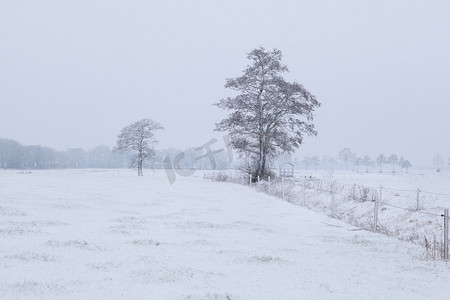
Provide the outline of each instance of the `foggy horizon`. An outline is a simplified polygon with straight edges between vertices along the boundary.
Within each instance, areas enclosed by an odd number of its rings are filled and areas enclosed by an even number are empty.
[[[414,167],[429,166],[434,155],[440,153],[446,166],[450,151],[450,142],[446,133],[450,126],[448,92],[450,77],[450,39],[446,33],[450,25],[447,13],[450,7],[447,2],[399,1],[360,2],[356,1],[303,1],[296,3],[289,1],[229,1],[225,3],[202,1],[186,3],[179,1],[132,1],[125,3],[104,1],[88,2],[71,2],[39,1],[35,2],[7,1],[0,3],[0,103],[2,110],[0,121],[0,138],[9,138],[26,145],[40,145],[62,150],[73,148],[89,149],[101,145],[113,147],[122,128],[143,118],[149,118],[162,124],[166,129],[157,133],[158,149],[199,147],[213,138],[218,138],[217,147],[223,148],[221,138],[225,133],[213,132],[214,126],[226,115],[212,104],[234,93],[224,88],[226,79],[240,76],[247,65],[247,53],[260,46],[270,49],[276,48],[282,51],[284,64],[290,69],[285,78],[302,83],[323,105],[315,111],[314,123],[319,135],[306,138],[295,154],[300,157],[311,154],[336,156],[346,146],[359,155],[396,154],[410,160]]]

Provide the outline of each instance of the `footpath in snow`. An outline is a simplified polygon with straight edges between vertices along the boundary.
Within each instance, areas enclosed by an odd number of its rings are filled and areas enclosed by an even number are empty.
[[[66,170],[62,171],[0,172],[0,299],[288,299],[447,299],[450,267],[446,262],[420,259],[424,249],[416,245],[364,231],[242,186],[230,183],[217,183],[197,178],[179,178],[170,186],[163,172],[138,178],[134,172],[121,170],[101,171]]]

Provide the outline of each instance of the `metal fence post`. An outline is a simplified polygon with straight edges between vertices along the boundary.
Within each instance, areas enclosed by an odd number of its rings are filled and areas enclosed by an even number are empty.
[[[258,174],[257,179],[258,192],[259,190],[260,192],[260,177]]]
[[[330,202],[331,210],[331,216],[333,216],[334,209],[334,205],[335,195],[333,192],[334,191],[330,191],[330,198],[331,202],[330,200],[331,204]]]
[[[419,210],[419,204],[420,194],[420,190],[421,189],[417,188],[417,192],[416,205],[416,210]]]
[[[268,193],[270,197],[271,194],[271,178],[269,175],[268,180]]]
[[[305,208],[306,204],[306,179],[304,179],[303,190],[303,205]]]
[[[374,204],[374,231],[376,234],[377,230],[378,214],[378,201],[381,201],[382,191],[382,187],[380,184],[380,188],[379,197],[375,197]]]
[[[444,259],[447,260],[448,260],[449,253],[448,244],[448,236],[449,232],[448,228],[449,224],[449,210],[448,208],[444,210]]]
[[[249,178],[249,185],[251,188],[252,184],[252,176],[250,173]]]
[[[382,197],[382,187],[380,184],[379,198],[379,202],[381,203]]]

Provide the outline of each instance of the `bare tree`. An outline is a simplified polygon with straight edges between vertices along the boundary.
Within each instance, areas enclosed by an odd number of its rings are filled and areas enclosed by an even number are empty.
[[[231,112],[229,116],[216,125],[216,131],[229,131],[231,146],[236,149],[241,156],[247,159],[247,172],[253,175],[253,178],[266,178],[270,171],[266,166],[269,160],[283,153],[291,153],[302,144],[305,134],[313,136],[317,134],[312,123],[313,117],[313,112],[320,104],[313,95],[297,82],[289,83],[281,76],[289,70],[281,63],[282,53],[278,50],[267,51],[262,47],[250,51],[247,57],[251,62],[244,71],[242,76],[235,78],[227,79],[225,87],[238,92],[237,96],[220,100],[216,105],[223,110]]]
[[[346,166],[348,169],[348,165],[354,163],[356,159],[356,155],[348,148],[344,148],[338,153],[338,157]]]
[[[315,155],[311,157],[311,162],[314,167],[314,168],[317,172],[317,169],[320,163],[320,157],[317,155]]]
[[[162,125],[149,119],[143,119],[133,123],[123,128],[118,136],[116,151],[133,152],[133,165],[136,165],[138,169],[138,176],[143,176],[143,172],[142,170],[144,161],[149,159],[155,155],[154,146],[157,142],[154,137],[156,131],[163,129]]]
[[[403,172],[405,160],[403,157],[404,156],[401,156],[398,162],[398,164],[400,167],[401,174]]]
[[[441,171],[441,166],[444,162],[441,156],[439,155],[441,154],[436,154],[433,158],[432,160],[433,164],[436,168],[436,171],[439,172]]]
[[[402,166],[406,171],[407,173],[408,171],[408,170],[411,166],[411,164],[409,160],[404,160]]]
[[[369,172],[369,167],[374,165],[372,164],[374,164],[372,159],[367,155],[365,155],[362,159],[362,163],[366,168],[366,173]]]
[[[375,161],[379,167],[379,171],[380,173],[382,172],[382,168],[383,164],[387,163],[387,160],[384,154],[379,154],[376,159]]]
[[[392,154],[388,157],[387,162],[392,164],[392,173],[395,173],[395,166],[398,162],[398,156],[394,154]]]
[[[354,158],[354,164],[356,172],[359,172],[359,166],[363,164],[363,158],[359,157],[358,156],[355,160]]]

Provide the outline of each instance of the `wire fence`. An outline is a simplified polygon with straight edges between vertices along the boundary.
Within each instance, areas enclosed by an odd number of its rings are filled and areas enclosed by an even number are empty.
[[[278,177],[263,181],[241,173],[223,172],[205,174],[204,178],[216,181],[232,182],[253,187],[258,191],[280,198],[293,204],[303,206],[316,211],[324,212],[331,217],[341,220],[362,230],[368,230],[392,236],[424,246],[423,258],[437,258],[448,259],[448,228],[446,232],[448,216],[445,216],[446,207],[450,207],[450,194],[427,191],[420,189],[403,189],[381,186],[376,187],[357,184],[351,184],[341,183],[334,180],[326,180],[313,177],[295,177],[290,178]]]

